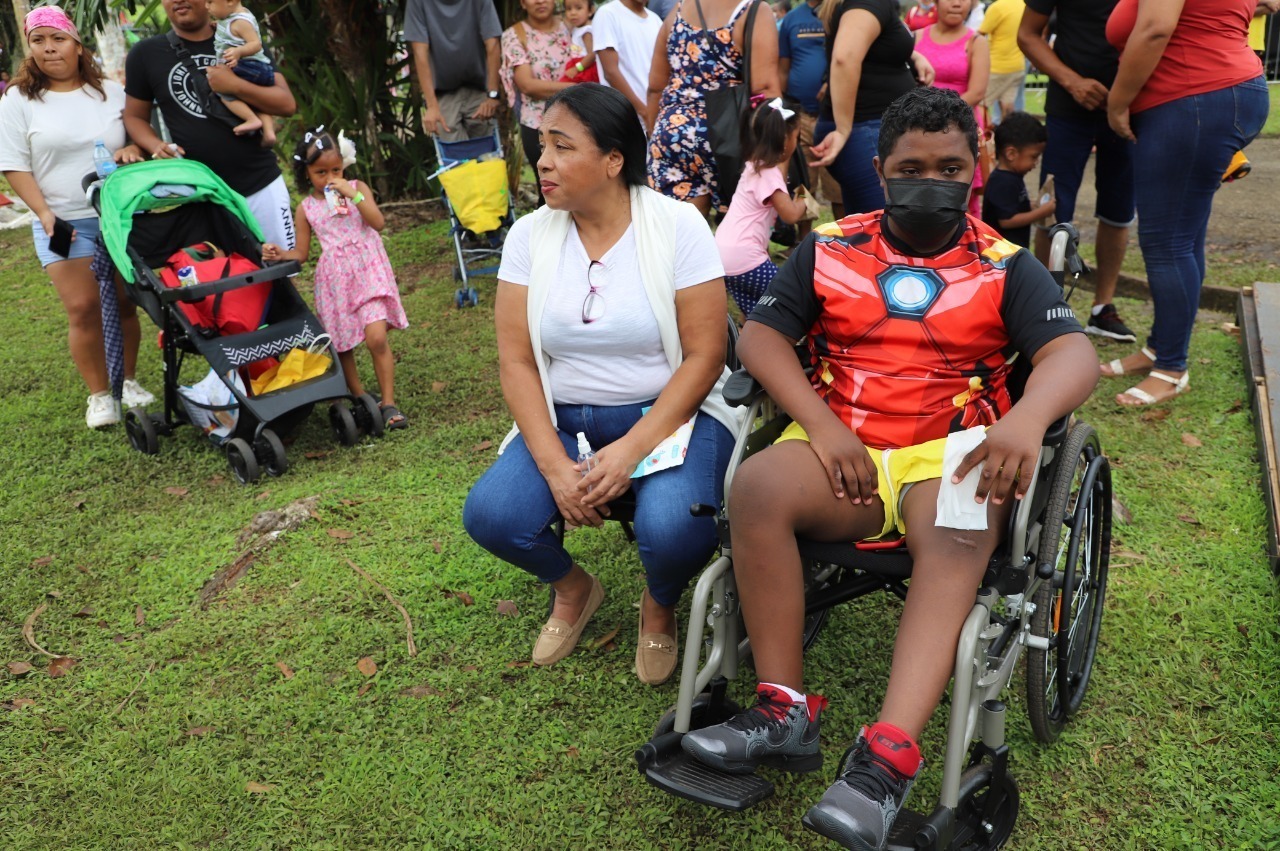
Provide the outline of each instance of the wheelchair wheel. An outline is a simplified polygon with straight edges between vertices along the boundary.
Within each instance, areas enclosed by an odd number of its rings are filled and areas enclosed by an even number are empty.
[[[1004,846],[1011,834],[1018,814],[1020,799],[1016,784],[1012,776],[1006,772],[1001,783],[996,787],[992,786],[992,767],[986,763],[972,766],[961,776],[959,802],[956,812],[956,835],[949,847],[950,851],[994,851]]]
[[[1029,649],[1027,665],[1028,710],[1034,735],[1043,742],[1052,742],[1082,704],[1095,658],[1103,612],[1108,573],[1111,530],[1111,489],[1110,468],[1093,427],[1077,422],[1059,452],[1037,552],[1038,564],[1052,563],[1054,576],[1040,586],[1033,599],[1036,608],[1031,621],[1032,635],[1049,640],[1047,650]]]

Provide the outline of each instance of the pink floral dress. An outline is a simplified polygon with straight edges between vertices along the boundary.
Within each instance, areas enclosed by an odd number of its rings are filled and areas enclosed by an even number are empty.
[[[528,65],[534,78],[549,81],[560,81],[573,51],[571,31],[563,21],[557,20],[551,32],[542,32],[522,21],[504,31],[501,37],[502,64],[500,76],[507,91],[509,107],[515,108],[518,94],[520,104],[519,123],[534,130],[539,129],[545,107],[545,100],[536,100],[518,92],[514,82],[514,70],[521,65]],[[524,43],[520,38],[520,31],[524,36]]]
[[[346,216],[331,216],[323,199],[307,194],[300,207],[323,249],[314,272],[314,299],[316,312],[339,352],[349,351],[364,341],[365,326],[384,319],[391,328],[403,329],[409,325],[401,303],[393,270],[379,233],[368,225],[353,205]]]

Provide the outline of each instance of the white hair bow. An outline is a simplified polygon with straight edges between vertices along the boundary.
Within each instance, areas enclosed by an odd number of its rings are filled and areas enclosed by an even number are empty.
[[[356,147],[353,141],[347,138],[344,132],[340,131],[338,137],[338,149],[342,159],[342,164],[344,168],[354,165],[356,161]]]
[[[795,115],[794,111],[784,107],[782,97],[777,97],[770,101],[767,105],[773,109],[778,111],[784,121],[788,120]]]

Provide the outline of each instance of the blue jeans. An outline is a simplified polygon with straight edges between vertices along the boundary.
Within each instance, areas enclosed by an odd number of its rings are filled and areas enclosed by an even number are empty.
[[[849,136],[834,162],[827,169],[841,186],[843,204],[846,215],[869,212],[884,209],[885,197],[873,164],[873,159],[878,153],[877,146],[881,124],[879,119],[854,123]],[[818,144],[836,128],[833,121],[821,117],[816,124],[813,133],[814,144]]]
[[[703,412],[698,414],[684,464],[631,480],[636,502],[634,529],[650,594],[659,605],[674,606],[691,578],[707,563],[719,543],[715,518],[690,516],[689,509],[694,502],[719,506],[723,498],[723,482],[735,439],[725,426]],[[516,437],[470,491],[463,510],[463,523],[470,537],[492,554],[527,571],[548,584],[567,576],[574,562],[551,527],[561,516],[550,490],[520,435]],[[617,407],[556,405],[558,432],[568,457],[577,456],[576,432],[584,432],[592,446],[599,449],[624,436],[639,419],[647,403]]]
[[[1121,228],[1129,227],[1134,217],[1135,199],[1133,165],[1134,145],[1118,136],[1110,128],[1105,111],[1098,111],[1085,118],[1067,117],[1050,115],[1045,118],[1048,141],[1041,163],[1041,185],[1050,174],[1054,176],[1056,207],[1054,216],[1057,222],[1071,222],[1075,218],[1077,197],[1091,152],[1096,148],[1095,173],[1096,202],[1095,215],[1103,223]]]
[[[1268,115],[1269,99],[1265,78],[1261,77],[1214,92],[1183,97],[1132,115],[1130,124],[1138,140],[1135,161],[1139,241],[1147,271],[1154,309],[1153,327],[1146,343],[1156,354],[1156,368],[1174,372],[1185,371],[1190,340],[1206,270],[1205,239],[1214,195],[1221,184],[1221,177],[1234,153],[1248,145],[1262,128]]]

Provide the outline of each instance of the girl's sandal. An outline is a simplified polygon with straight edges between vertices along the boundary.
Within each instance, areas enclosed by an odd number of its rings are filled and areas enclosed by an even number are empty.
[[[1148,377],[1152,377],[1173,385],[1173,392],[1162,398],[1157,398],[1150,393],[1135,386],[1128,389],[1116,397],[1117,404],[1123,407],[1145,407],[1168,401],[1181,394],[1189,389],[1189,372],[1185,373],[1179,378],[1157,370],[1153,370],[1148,373]],[[1137,402],[1130,402],[1120,401],[1127,396]]]
[[[403,413],[394,405],[380,405],[384,420],[384,427],[389,430],[398,429],[404,429],[408,427],[407,419]]]
[[[1145,346],[1140,349],[1141,354],[1150,361],[1150,365],[1139,366],[1137,368],[1126,370],[1121,359],[1117,358],[1110,361],[1103,366],[1103,369],[1108,371],[1101,372],[1104,377],[1112,377],[1138,373],[1150,370],[1156,359],[1155,353]]]

